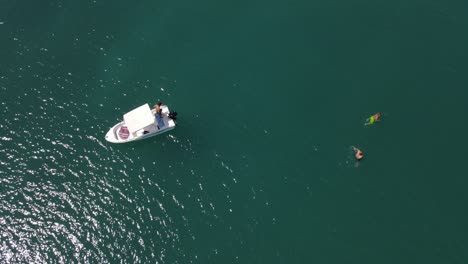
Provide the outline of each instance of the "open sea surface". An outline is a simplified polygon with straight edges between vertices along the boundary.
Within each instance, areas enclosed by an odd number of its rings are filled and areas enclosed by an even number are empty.
[[[367,264],[468,263],[468,116],[468,2],[457,0],[440,1],[430,0],[330,0],[228,0],[224,1],[112,0],[0,0],[0,263],[348,263]],[[152,105],[160,100],[179,113],[177,128],[165,134],[143,141],[120,145],[107,143],[103,136],[125,113],[145,103]],[[381,110],[383,121],[371,126],[363,126],[366,118]],[[366,157],[356,164],[351,145],[361,148]]]

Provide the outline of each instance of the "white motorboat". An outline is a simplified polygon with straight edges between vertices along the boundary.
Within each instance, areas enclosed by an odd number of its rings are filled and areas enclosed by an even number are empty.
[[[113,126],[106,134],[105,138],[108,142],[115,143],[125,143],[149,138],[163,133],[173,129],[175,126],[176,112],[170,112],[168,107],[165,105],[160,105],[161,114],[156,113],[156,109],[150,109],[149,104],[145,104],[123,115],[123,121]]]

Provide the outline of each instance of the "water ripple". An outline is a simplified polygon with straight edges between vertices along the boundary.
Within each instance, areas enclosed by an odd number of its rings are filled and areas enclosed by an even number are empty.
[[[0,225],[2,240],[0,247],[0,262],[57,263],[75,262],[94,263],[128,262],[141,263],[203,263],[202,254],[209,257],[223,253],[215,243],[209,250],[198,245],[206,234],[217,233],[230,234],[237,210],[234,205],[239,196],[245,195],[238,188],[240,169],[220,150],[212,150],[207,143],[183,134],[170,133],[153,140],[151,144],[111,145],[103,140],[104,133],[117,120],[105,120],[101,111],[114,111],[120,114],[124,112],[104,95],[99,102],[94,102],[93,94],[98,89],[116,89],[121,83],[117,76],[106,78],[91,73],[84,78],[49,55],[50,47],[33,47],[19,37],[17,41],[18,62],[21,66],[8,68],[8,77],[0,75],[0,92],[5,99],[1,102],[0,113],[4,118],[0,125]],[[122,67],[132,58],[110,59],[105,68]],[[81,37],[75,43],[90,41],[96,46],[94,51],[104,53],[112,37],[102,43],[103,49],[99,49],[95,40]],[[264,205],[267,199],[258,188],[252,189],[254,201]],[[163,84],[159,88],[164,96],[170,96],[171,82],[161,77]],[[143,89],[150,89],[151,82],[138,80],[135,85]],[[32,51],[41,51],[34,58]],[[196,164],[207,166],[202,168]]]

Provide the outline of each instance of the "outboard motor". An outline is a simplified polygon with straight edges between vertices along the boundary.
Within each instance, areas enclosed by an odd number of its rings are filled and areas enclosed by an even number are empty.
[[[170,117],[168,118],[170,118],[175,121],[176,121],[177,117],[177,112],[173,111],[171,112],[170,112],[168,116]]]

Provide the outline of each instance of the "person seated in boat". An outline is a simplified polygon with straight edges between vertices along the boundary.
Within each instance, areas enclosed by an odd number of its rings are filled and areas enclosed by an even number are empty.
[[[162,117],[162,110],[161,108],[162,104],[163,103],[159,102],[158,103],[154,105],[154,108],[157,114],[161,117]]]

